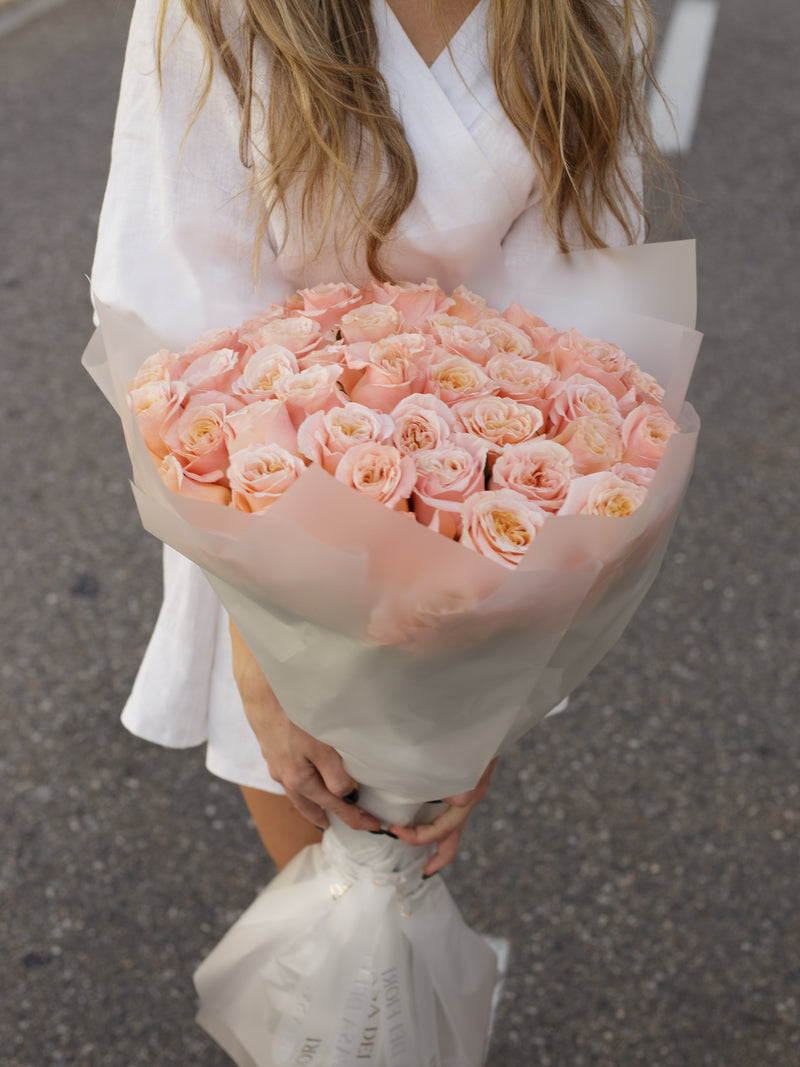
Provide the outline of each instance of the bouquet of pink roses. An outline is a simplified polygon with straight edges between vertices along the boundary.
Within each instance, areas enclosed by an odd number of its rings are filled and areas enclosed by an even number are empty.
[[[142,436],[167,486],[178,493],[257,513],[269,507],[315,462],[344,484],[397,511],[410,511],[417,522],[507,566],[518,564],[548,515],[630,515],[641,503],[676,423],[660,405],[665,390],[615,344],[583,336],[574,328],[562,333],[513,302],[502,315],[462,286],[449,297],[431,281],[415,285],[374,284],[360,290],[346,283],[317,286],[269,308],[236,328],[220,329],[178,354],[163,350],[145,359],[127,394]]]
[[[83,361],[120,414],[132,462],[134,495],[145,527],[202,567],[293,722],[340,752],[367,808],[388,822],[412,821],[422,802],[472,789],[489,760],[542,718],[580,682],[618,638],[658,571],[692,466],[699,420],[683,399],[700,341],[694,325],[694,248],[682,243],[566,255],[548,277],[548,290],[529,294],[522,279],[504,279],[502,316],[462,288],[448,297],[434,286],[322,287],[176,353],[161,350],[143,323],[99,305],[100,330]],[[243,1067],[342,1066],[357,1063],[358,1049],[378,1067],[418,1063],[480,1067],[497,971],[497,957],[462,921],[440,878],[420,880],[426,857],[398,841],[353,832],[334,821],[320,845],[300,854],[232,928],[196,974],[203,1024]],[[554,327],[521,308],[534,306]]]

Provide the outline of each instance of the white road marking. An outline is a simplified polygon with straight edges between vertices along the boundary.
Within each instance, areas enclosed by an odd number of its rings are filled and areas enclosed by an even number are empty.
[[[14,3],[8,6],[0,6],[0,38],[20,28],[37,17],[50,11],[62,5],[68,0],[22,0],[22,2]]]
[[[669,104],[669,110],[658,94],[652,93],[649,100],[649,107],[656,143],[665,154],[685,152],[690,148],[697,118],[718,10],[717,0],[677,0],[656,64],[656,78]]]

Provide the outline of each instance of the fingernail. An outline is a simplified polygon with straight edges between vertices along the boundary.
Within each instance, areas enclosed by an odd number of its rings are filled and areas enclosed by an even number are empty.
[[[399,840],[398,836],[393,833],[389,830],[384,830],[383,833],[391,838],[395,840]]]
[[[353,790],[342,798],[345,802],[351,805],[358,804],[359,794],[358,788],[354,788]]]

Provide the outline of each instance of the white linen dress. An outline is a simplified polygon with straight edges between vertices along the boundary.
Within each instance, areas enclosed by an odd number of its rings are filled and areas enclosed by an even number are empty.
[[[216,71],[206,103],[190,125],[204,71],[202,40],[174,0],[167,18],[161,86],[156,71],[155,38],[159,0],[138,0],[134,12],[121,87],[108,185],[102,211],[92,277],[93,292],[106,305],[137,314],[175,350],[181,350],[205,330],[237,323],[298,287],[339,280],[366,281],[363,263],[341,261],[329,245],[315,259],[307,256],[276,215],[259,255],[258,281],[253,281],[254,222],[243,194],[250,175],[239,159],[240,111],[226,78]],[[383,259],[393,276],[417,281],[434,276],[447,291],[462,282],[489,297],[499,270],[543,277],[558,250],[544,223],[537,175],[529,154],[497,100],[486,58],[487,0],[481,1],[431,68],[423,62],[384,0],[372,0],[379,43],[379,64],[418,164],[419,189]],[[207,743],[207,767],[219,777],[278,793],[245,716],[233,677],[226,615],[198,568],[167,547],[164,557],[164,603],[121,721],[137,736],[175,748]],[[625,240],[614,223],[605,232],[610,245]]]

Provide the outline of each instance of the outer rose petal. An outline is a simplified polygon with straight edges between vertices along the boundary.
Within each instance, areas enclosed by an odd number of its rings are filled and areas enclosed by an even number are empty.
[[[496,316],[497,312],[487,304],[485,299],[467,289],[462,284],[454,290],[452,297],[452,303],[448,310],[449,315],[463,319],[469,326],[475,326],[481,319]]]
[[[672,434],[678,432],[676,424],[662,408],[653,404],[643,404],[636,408],[626,417],[622,429],[622,439],[624,447],[623,461],[634,465],[655,467],[662,456]]]
[[[463,526],[460,543],[505,566],[513,567],[521,561],[547,516],[542,509],[513,490],[502,489],[476,493],[467,499],[462,507]]]
[[[407,502],[416,481],[416,468],[413,460],[392,446],[372,443],[354,446],[345,453],[337,468],[335,475],[337,479],[388,507],[397,509]]]
[[[227,506],[231,499],[231,491],[223,486],[213,482],[204,482],[196,479],[185,473],[177,458],[172,455],[167,455],[162,461],[158,469],[159,474],[167,487],[172,491],[188,498],[204,500]]]
[[[170,451],[164,439],[165,432],[182,412],[182,405],[188,392],[186,385],[181,382],[172,382],[168,380],[152,380],[128,392],[128,403],[136,417],[138,426],[144,441],[150,451],[162,459]]]
[[[412,327],[421,328],[426,320],[432,315],[449,309],[452,302],[431,278],[423,283],[405,283],[396,285],[388,282],[373,285],[374,298],[376,302],[392,304],[400,313],[407,324]]]
[[[302,302],[302,309],[305,315],[316,320],[323,332],[337,324],[343,315],[360,306],[366,298],[365,292],[348,283],[321,284],[310,289],[300,290],[297,295]]]
[[[225,420],[224,432],[230,455],[244,448],[254,445],[277,444],[291,452],[295,452],[297,445],[297,434],[285,404],[277,399],[266,399],[261,401],[257,401],[233,413],[229,413]]]

